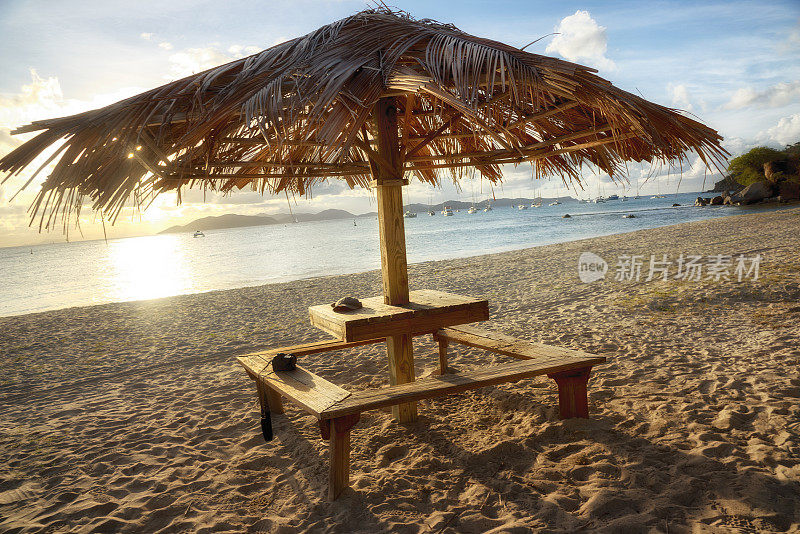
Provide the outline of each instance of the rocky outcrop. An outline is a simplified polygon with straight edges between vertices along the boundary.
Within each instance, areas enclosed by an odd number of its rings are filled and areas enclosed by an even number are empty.
[[[736,181],[732,176],[725,176],[722,180],[715,183],[713,188],[707,192],[713,192],[724,193],[730,191],[738,191],[744,187]]]
[[[800,200],[800,183],[796,182],[784,181],[779,184],[778,191],[780,198],[783,202]]]
[[[774,193],[772,184],[766,180],[764,181],[754,182],[746,187],[738,193],[731,196],[731,203],[750,204],[757,203],[769,198],[773,197]]]

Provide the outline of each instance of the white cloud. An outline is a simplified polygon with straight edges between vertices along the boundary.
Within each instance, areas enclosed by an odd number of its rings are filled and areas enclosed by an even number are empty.
[[[781,118],[776,125],[759,134],[758,139],[765,142],[770,142],[777,143],[781,145],[787,145],[800,141],[800,112],[787,117]]]
[[[691,99],[688,88],[683,83],[678,85],[670,86],[670,90],[672,94],[672,104],[676,107],[683,110],[691,112],[694,112],[694,107],[691,102]]]
[[[23,85],[19,93],[10,95],[0,95],[0,127],[5,127],[11,129],[31,120],[40,119],[60,112],[64,104],[63,94],[58,79],[54,77],[43,78],[39,76],[35,69],[30,69],[31,83]]]
[[[739,109],[751,106],[762,107],[781,107],[800,100],[800,80],[796,80],[789,82],[782,82],[759,91],[752,88],[741,88],[736,91],[728,102],[722,107],[725,109]]]
[[[253,46],[233,45],[228,48],[228,53],[236,57],[241,57],[254,54],[259,52],[263,49]]]
[[[799,48],[800,48],[800,19],[797,23],[790,31],[787,39],[779,45],[778,50],[785,53],[787,52],[791,52]]]
[[[613,61],[606,57],[607,45],[606,28],[598,25],[589,12],[578,10],[575,14],[564,18],[554,30],[558,33],[548,45],[546,49],[547,53],[556,53],[570,61],[577,62],[585,62],[592,66],[606,70],[614,70],[616,66]]]
[[[161,42],[158,44],[159,48],[161,48],[168,51],[173,49],[173,45],[169,42]]]
[[[170,68],[172,75],[179,78],[206,70],[220,65],[261,51],[261,49],[253,46],[233,45],[226,50],[221,49],[220,46],[213,45],[205,47],[185,49],[170,56]]]
[[[141,38],[148,41],[152,39],[153,35],[153,33],[148,33],[142,32],[144,33],[140,33],[140,38]]]

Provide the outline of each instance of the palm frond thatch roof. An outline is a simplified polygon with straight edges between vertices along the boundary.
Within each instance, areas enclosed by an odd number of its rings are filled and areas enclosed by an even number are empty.
[[[223,192],[249,187],[262,192],[306,194],[320,180],[343,179],[352,187],[369,185],[371,160],[376,161],[372,110],[379,98],[395,98],[403,171],[436,186],[447,171],[455,178],[471,167],[493,183],[502,180],[500,164],[532,162],[537,176],[556,175],[580,181],[580,167],[591,164],[613,177],[621,174],[627,161],[671,163],[695,151],[708,166],[719,166],[726,155],[717,132],[675,111],[619,89],[587,67],[523,51],[502,43],[469,35],[455,27],[382,9],[364,11],[253,55],[158,87],[106,107],[67,117],[37,121],[14,133],[41,132],[0,160],[0,170],[11,176],[26,168],[52,144],[65,140],[47,163],[56,162],[31,208],[33,217],[41,216],[41,226],[49,227],[87,204],[114,218],[127,203],[145,204],[161,192],[200,186]]]

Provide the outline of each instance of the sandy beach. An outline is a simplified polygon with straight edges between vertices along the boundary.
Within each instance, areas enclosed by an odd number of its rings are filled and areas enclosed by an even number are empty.
[[[77,308],[0,319],[0,532],[531,532],[800,532],[800,208],[769,213],[742,215],[492,255],[409,266],[411,289],[427,288],[488,298],[491,312],[489,327],[515,336],[604,355],[610,362],[596,369],[590,382],[590,420],[559,421],[555,383],[541,378],[420,402],[418,423],[397,425],[385,411],[367,412],[353,431],[351,487],[337,502],[326,501],[328,450],[314,418],[288,403],[286,415],[274,417],[276,439],[266,444],[260,434],[256,389],[234,357],[256,350],[325,338],[308,323],[307,307],[350,294],[364,298],[381,293],[378,271],[140,302]],[[758,279],[726,280],[645,280],[650,254],[675,260],[682,254],[762,257]],[[354,390],[379,387],[389,382],[383,346],[304,357],[302,364],[332,382]],[[606,279],[586,285],[578,280],[578,255],[593,251],[610,263]],[[454,368],[468,369],[508,359],[477,350],[455,347],[450,351]],[[433,374],[439,361],[430,337],[415,338],[416,376]],[[615,280],[615,262],[625,255],[642,255],[646,260],[640,281]]]

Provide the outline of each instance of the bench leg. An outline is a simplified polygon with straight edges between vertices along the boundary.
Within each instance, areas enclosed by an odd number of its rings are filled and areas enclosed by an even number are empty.
[[[447,373],[447,352],[449,343],[447,339],[440,337],[438,337],[439,354],[440,374],[442,375]]]
[[[284,411],[281,394],[269,387],[260,380],[256,380],[256,383],[260,402],[262,406],[267,407],[271,413],[278,414],[284,413]]]
[[[576,370],[550,374],[548,376],[557,382],[559,393],[560,419],[577,418],[589,418],[588,407],[588,401],[587,384],[591,368],[585,368]]]
[[[330,456],[329,487],[329,500],[336,500],[349,485],[350,457],[350,434],[352,426],[359,420],[359,414],[353,416],[346,416],[327,421],[321,421],[320,425],[323,431],[323,436],[328,433]]]

